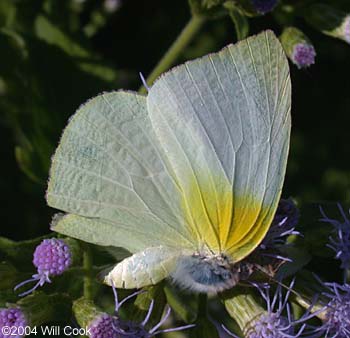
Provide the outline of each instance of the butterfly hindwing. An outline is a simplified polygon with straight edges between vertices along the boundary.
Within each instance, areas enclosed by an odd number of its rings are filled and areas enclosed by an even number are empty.
[[[76,215],[70,219],[64,218],[56,224],[55,229],[71,236],[80,238],[92,243],[101,244],[101,238],[114,237],[104,245],[122,246],[133,252],[144,249],[152,245],[191,246],[190,236],[180,210],[180,193],[166,168],[158,141],[154,135],[146,108],[146,99],[142,96],[127,92],[114,92],[99,95],[82,106],[72,118],[66,128],[53,158],[47,195],[48,205]],[[69,220],[74,221],[70,226]]]

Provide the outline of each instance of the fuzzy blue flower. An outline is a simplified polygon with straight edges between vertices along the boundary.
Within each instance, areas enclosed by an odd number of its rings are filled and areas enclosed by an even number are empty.
[[[328,290],[328,292],[324,292],[323,296],[327,297],[329,300],[325,308],[325,314],[323,320],[323,325],[319,330],[324,338],[350,338],[350,285],[348,284],[341,285],[336,283],[324,283],[324,285]]]
[[[279,0],[251,0],[252,2],[252,4],[256,11],[261,14],[265,14],[273,10],[276,5],[277,5],[278,1]]]
[[[160,328],[166,321],[169,317],[172,309],[168,306],[165,314],[163,318],[155,326],[150,329],[147,329],[146,326],[151,316],[153,310],[154,304],[154,300],[151,301],[147,314],[145,318],[141,323],[137,323],[129,321],[124,321],[119,318],[118,313],[121,307],[126,301],[135,296],[144,292],[142,291],[138,291],[125,298],[119,303],[117,291],[113,286],[113,290],[115,299],[115,315],[113,325],[114,330],[117,334],[117,338],[150,338],[155,336],[161,333],[178,331],[187,329],[196,326],[192,324],[174,328],[160,330]],[[102,338],[102,336],[94,336],[94,338]],[[110,336],[112,338],[115,336]]]
[[[50,277],[59,275],[68,269],[72,262],[72,255],[71,251],[69,247],[63,240],[59,239],[51,238],[53,239],[44,239],[36,248],[34,252],[33,261],[34,266],[37,268],[37,274],[34,274],[31,279],[25,281],[19,284],[15,288],[15,290],[28,283],[32,282],[37,281],[37,282],[33,288],[27,291],[20,294],[19,296],[23,296],[30,293],[40,286],[43,286],[46,282],[51,283]]]
[[[274,313],[270,313],[261,316],[256,322],[254,322],[255,327],[249,332],[247,337],[252,338],[273,338],[286,337],[284,336],[290,337],[294,337],[293,326],[292,328],[287,319],[278,315],[280,314]]]
[[[270,295],[270,289],[266,284],[260,285],[256,285],[260,293],[266,304],[266,311],[249,323],[245,331],[245,338],[295,338],[300,337],[306,333],[307,325],[305,322],[316,315],[310,313],[311,307],[302,317],[297,320],[294,319],[288,302],[289,296],[294,286],[294,279],[289,286],[285,296],[283,296],[281,284],[278,286],[272,298]],[[225,331],[233,337],[239,338],[238,337],[224,327]],[[315,333],[308,332],[309,336],[310,335]],[[297,331],[297,326],[301,327]]]
[[[15,327],[20,328],[18,327],[23,327],[23,328],[28,325],[27,321],[23,312],[20,308],[19,308],[13,307],[15,308],[1,309],[0,310],[0,338],[6,338],[11,337],[18,338],[22,336],[17,335],[13,335],[9,334],[15,331],[8,332],[10,333],[6,335],[4,330],[5,327]]]
[[[273,220],[272,225],[279,225],[279,226],[283,225],[284,227],[295,228],[299,221],[300,215],[299,211],[296,205],[292,199],[288,198],[289,199],[280,199],[276,213]]]
[[[335,236],[331,236],[329,240],[331,242],[327,246],[336,252],[335,258],[341,260],[341,269],[350,269],[350,222],[340,204],[337,205],[343,218],[343,221],[339,221],[334,219],[329,218],[325,213],[321,207],[320,209],[323,217],[321,221],[329,223],[333,226],[336,234]]]

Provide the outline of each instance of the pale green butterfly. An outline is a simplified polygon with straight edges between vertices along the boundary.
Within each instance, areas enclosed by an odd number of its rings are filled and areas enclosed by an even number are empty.
[[[286,166],[290,134],[291,87],[288,63],[278,40],[272,32],[267,31],[234,45],[229,45],[221,51],[180,65],[161,76],[150,89],[147,98],[132,92],[120,91],[99,95],[82,106],[72,118],[66,128],[53,159],[47,197],[49,205],[69,213],[52,224],[54,231],[95,244],[125,248],[133,254],[117,264],[105,278],[105,282],[123,288],[138,288],[157,283],[170,276],[178,285],[202,292],[216,292],[235,286],[242,270],[240,262],[258,246],[269,229],[280,197]]]

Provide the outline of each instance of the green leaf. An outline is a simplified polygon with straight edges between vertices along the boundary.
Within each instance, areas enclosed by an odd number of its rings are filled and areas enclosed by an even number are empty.
[[[4,290],[9,289],[13,290],[14,285],[16,285],[19,281],[19,273],[17,269],[11,264],[8,262],[0,262],[0,290]]]
[[[0,111],[6,118],[8,124],[12,127],[16,140],[15,156],[21,169],[32,179],[43,184],[46,182],[50,159],[62,128],[73,111],[83,101],[97,93],[115,86],[117,73],[114,69],[91,54],[86,48],[80,47],[80,42],[70,38],[61,31],[56,31],[54,26],[43,17],[37,21],[48,29],[47,34],[40,33],[43,40],[28,35],[24,37],[9,29],[1,29],[0,34],[0,52],[3,61],[0,65],[0,76],[4,87],[0,103]],[[71,49],[77,55],[73,56],[66,52]],[[27,95],[17,95],[21,92]],[[41,62],[44,57],[46,62]],[[56,37],[58,42],[54,44]]]
[[[0,289],[0,308],[4,308],[6,307],[8,303],[14,303],[18,300],[18,296],[13,292],[13,287],[5,289]]]
[[[49,295],[42,292],[36,292],[19,300],[17,304],[24,312],[31,326],[39,325],[53,321],[58,321],[68,323],[72,315],[71,309],[72,307],[72,302],[70,298],[67,294],[62,294],[56,293]]]
[[[196,320],[198,311],[198,294],[190,294],[186,292],[182,292],[181,290],[175,288],[170,285],[165,285],[164,289],[168,303],[171,307],[181,319],[187,323],[192,323]]]
[[[204,16],[208,18],[215,19],[217,18],[225,15],[224,9],[223,9],[222,5],[224,2],[224,0],[188,0],[191,11],[193,15],[197,15]]]
[[[0,257],[7,260],[11,261],[15,265],[19,264],[24,271],[29,271],[33,270],[32,260],[33,258],[33,253],[36,246],[41,243],[42,240],[46,238],[53,236],[51,235],[47,236],[43,236],[29,240],[23,241],[19,241],[19,242],[8,239],[4,237],[0,237]]]
[[[0,27],[10,27],[13,23],[15,19],[16,15],[16,6],[14,1],[10,0],[1,0],[0,3]]]
[[[285,278],[293,275],[299,271],[311,261],[311,255],[305,250],[301,248],[291,246],[281,247],[280,249],[283,256],[290,258],[293,262],[287,262],[280,267],[276,275],[276,279]]]
[[[147,288],[147,292],[138,295],[134,303],[134,305],[139,311],[132,314],[128,310],[128,318],[134,320],[138,322],[142,321],[147,313],[150,306],[152,300],[154,301],[154,305],[152,313],[150,319],[148,323],[149,327],[156,325],[160,320],[163,314],[166,303],[166,299],[163,288],[163,284],[161,283],[157,285],[149,288]]]
[[[131,255],[131,253],[123,248],[119,247],[108,246],[106,247],[96,246],[92,246],[94,247],[96,251],[106,252],[109,256],[114,258],[114,260],[119,261]]]
[[[299,222],[301,226],[301,231],[304,236],[302,243],[304,246],[313,257],[320,258],[327,258],[334,257],[334,252],[326,246],[329,242],[329,238],[332,234],[335,228],[329,223],[319,221],[322,217],[320,210],[321,205],[328,218],[342,220],[337,204],[333,203],[319,202],[321,203],[307,204],[302,205],[300,212],[301,217]],[[300,240],[301,243],[301,239],[297,239],[297,245]]]
[[[100,314],[102,314],[102,312],[94,303],[94,302],[83,297],[81,297],[73,302],[72,310],[74,314],[75,318],[80,326],[83,327],[87,327],[91,322],[93,320]]]
[[[35,32],[38,38],[44,41],[49,44],[54,45],[60,48],[70,55],[80,57],[86,57],[90,55],[89,51],[83,47],[79,43],[69,36],[62,30],[55,25],[45,16],[39,15],[36,19],[34,24],[35,28]]]
[[[196,326],[193,328],[187,331],[188,333],[189,338],[220,338],[217,330],[214,324],[206,318],[201,318],[200,320],[196,322]]]
[[[35,19],[35,31],[38,38],[51,45],[57,46],[69,55],[75,58],[80,68],[84,71],[111,82],[116,80],[117,74],[114,69],[104,64],[86,47],[83,45],[87,45],[87,41],[81,36],[73,37],[61,29],[47,18],[46,16],[40,15]]]
[[[26,142],[24,145],[15,147],[15,157],[18,164],[20,168],[29,178],[35,182],[42,184],[44,184],[45,181],[39,177],[36,173],[35,167],[34,163],[35,153],[31,144]]]
[[[235,28],[238,41],[239,40],[245,39],[249,34],[249,23],[248,19],[237,6],[233,6],[232,7],[229,11],[229,14],[235,26]]]

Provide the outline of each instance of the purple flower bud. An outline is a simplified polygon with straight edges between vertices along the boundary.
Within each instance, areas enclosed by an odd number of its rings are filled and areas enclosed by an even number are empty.
[[[293,51],[291,57],[292,62],[300,69],[301,68],[306,68],[315,63],[316,52],[314,48],[311,44],[305,43],[299,43],[294,46]]]
[[[38,273],[33,275],[32,278],[21,283],[16,286],[15,289],[16,290],[22,286],[30,282],[37,281],[36,285],[31,289],[19,295],[22,296],[26,295],[34,291],[38,287],[44,285],[46,282],[51,283],[50,276],[56,276],[61,274],[68,269],[72,262],[72,256],[71,251],[69,247],[63,240],[59,239],[51,238],[53,239],[45,239],[37,246],[35,250],[33,259],[33,263],[36,268]]]
[[[46,274],[52,276],[60,275],[70,266],[72,259],[70,250],[67,244],[63,240],[52,238],[54,239],[47,239],[43,240],[41,244],[36,247],[34,254],[33,263],[37,268],[38,274]]]
[[[88,327],[88,331],[90,332],[89,337],[94,338],[106,338],[104,337],[113,338],[119,338],[114,328],[114,324],[115,318],[105,313],[102,313],[93,320]]]
[[[308,67],[315,63],[316,51],[312,44],[306,35],[299,29],[295,27],[288,27],[284,29],[280,39],[285,52],[289,58],[299,69]]]
[[[323,318],[323,322],[322,331],[325,337],[329,337],[346,338],[350,337],[350,285],[348,284],[340,285],[336,283],[324,283],[324,286],[328,288],[329,292],[322,293],[330,300],[326,306],[325,315]]]
[[[0,338],[4,338],[11,337],[10,332],[8,333],[10,334],[5,334],[3,330],[4,327],[24,327],[28,325],[27,321],[24,314],[20,308],[10,308],[6,309],[0,309]],[[21,337],[19,336],[14,336],[17,337]]]
[[[251,0],[252,2],[252,4],[256,11],[261,14],[265,14],[273,10],[276,5],[277,5],[278,1],[279,0]]]
[[[336,255],[335,258],[341,260],[341,269],[350,269],[350,222],[341,206],[338,203],[338,207],[343,218],[343,222],[329,218],[324,212],[322,208],[320,209],[323,217],[321,221],[329,223],[333,226],[336,234],[334,237],[330,237],[330,243],[328,247],[335,251]]]

